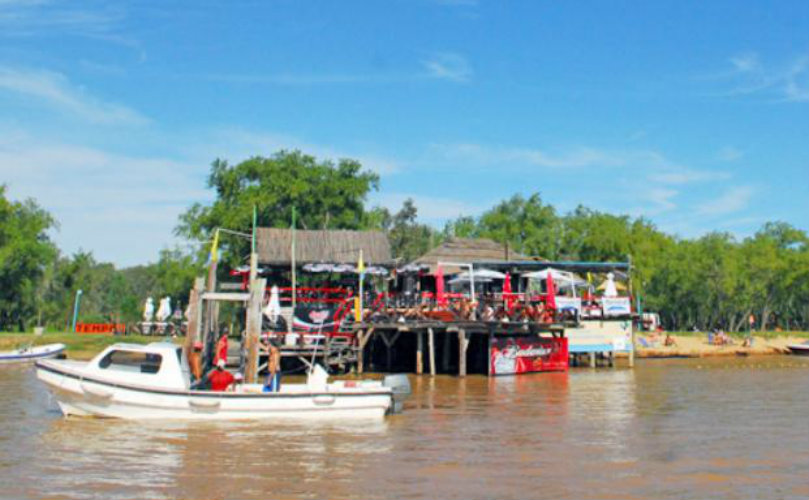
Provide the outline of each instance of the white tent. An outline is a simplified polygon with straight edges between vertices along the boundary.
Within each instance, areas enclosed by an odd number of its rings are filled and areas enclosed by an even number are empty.
[[[493,280],[504,280],[506,275],[497,271],[486,269],[474,269],[471,275],[471,277],[475,282],[480,283],[489,282]],[[469,270],[459,274],[447,283],[452,284],[471,282]]]
[[[557,286],[570,286],[583,287],[587,285],[586,281],[572,273],[551,268],[541,270],[523,274],[523,277],[533,280],[547,280],[548,276],[550,275]]]

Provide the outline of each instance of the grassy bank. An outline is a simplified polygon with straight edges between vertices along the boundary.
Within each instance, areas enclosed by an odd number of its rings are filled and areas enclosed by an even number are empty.
[[[124,342],[142,344],[158,341],[165,337],[132,335],[121,336],[105,335],[96,335],[69,333],[46,333],[38,336],[31,333],[0,333],[0,351],[14,349],[27,344],[39,345],[55,343],[64,343],[67,347],[66,351],[69,358],[74,359],[89,359],[108,346],[117,342]]]

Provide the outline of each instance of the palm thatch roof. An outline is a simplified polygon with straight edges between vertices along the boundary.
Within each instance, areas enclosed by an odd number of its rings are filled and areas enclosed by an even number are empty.
[[[512,250],[506,245],[484,238],[450,238],[417,259],[412,263],[429,266],[431,273],[436,271],[438,262],[474,263],[480,261],[504,261],[525,260],[525,256]],[[460,268],[453,266],[441,266],[444,272],[452,273],[460,271]]]
[[[300,264],[322,262],[356,264],[361,250],[365,264],[390,265],[393,261],[388,237],[382,232],[374,231],[330,230],[295,230],[296,262]],[[291,229],[267,228],[256,228],[256,243],[259,263],[267,265],[290,265],[292,258],[292,233]]]

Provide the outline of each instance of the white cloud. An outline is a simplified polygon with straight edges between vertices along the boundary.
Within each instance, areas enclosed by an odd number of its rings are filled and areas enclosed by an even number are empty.
[[[809,55],[804,54],[794,58],[785,65],[766,64],[760,61],[756,53],[748,53],[730,57],[731,71],[715,75],[709,79],[731,82],[735,87],[725,94],[738,96],[756,94],[768,95],[779,101],[796,102],[809,102]]]
[[[123,265],[139,264],[156,257],[161,247],[174,241],[172,234],[178,217],[191,203],[211,198],[211,194],[203,189],[207,165],[187,163],[173,159],[124,155],[82,146],[32,138],[28,133],[16,132],[11,140],[0,142],[0,176],[9,187],[9,195],[15,198],[33,197],[60,222],[60,230],[54,235],[59,247],[69,254],[80,249],[93,250],[97,258]]]
[[[730,178],[730,174],[726,172],[718,171],[698,170],[685,167],[668,167],[660,171],[649,175],[649,180],[656,183],[671,185],[680,185],[698,182],[706,182],[726,179]]]
[[[727,189],[724,193],[712,200],[700,204],[697,208],[697,213],[705,215],[724,215],[737,212],[745,208],[748,204],[754,193],[754,189],[749,186],[738,186]]]
[[[64,75],[50,71],[23,69],[0,66],[0,90],[28,97],[36,102],[90,122],[102,124],[114,124],[139,125],[147,123],[148,119],[136,111],[123,105],[101,101],[83,91],[70,83]]]
[[[434,224],[439,224],[462,215],[478,215],[492,206],[494,202],[473,203],[448,197],[439,197],[409,193],[387,192],[382,194],[376,193],[371,197],[370,204],[384,207],[393,213],[399,210],[404,202],[409,198],[413,200],[418,210],[418,219]]]
[[[734,67],[736,71],[743,72],[749,72],[758,69],[760,65],[757,53],[743,53],[730,58],[731,63]]]
[[[443,52],[434,54],[429,58],[421,62],[423,66],[427,71],[427,76],[432,78],[451,81],[459,83],[465,83],[469,81],[472,75],[472,69],[466,58],[459,54],[447,52]]]
[[[722,148],[718,151],[716,156],[718,160],[725,162],[732,162],[742,158],[745,154],[740,150],[731,146],[727,146]]]
[[[493,146],[488,146],[471,143],[455,143],[453,144],[434,144],[429,147],[430,153],[446,160],[457,162],[469,162],[482,165],[499,165],[505,167],[516,165],[527,165],[552,168],[570,168],[600,165],[614,165],[623,163],[624,159],[614,153],[591,148],[577,148],[559,154],[555,154],[539,149]]]
[[[364,151],[352,151],[321,144],[315,144],[288,135],[265,132],[255,132],[236,128],[215,131],[210,139],[204,144],[197,144],[192,147],[193,151],[187,151],[198,155],[202,152],[206,152],[211,159],[218,157],[234,162],[241,161],[251,156],[260,155],[268,156],[280,150],[293,150],[297,149],[314,156],[321,160],[328,159],[336,160],[342,158],[348,158],[357,160],[365,167],[383,176],[393,174],[399,171],[401,167],[395,160]]]

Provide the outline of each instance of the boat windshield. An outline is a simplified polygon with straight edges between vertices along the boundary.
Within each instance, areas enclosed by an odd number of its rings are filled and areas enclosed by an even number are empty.
[[[121,350],[112,350],[99,361],[99,367],[102,369],[140,373],[153,374],[158,373],[162,362],[162,356],[158,354]]]

